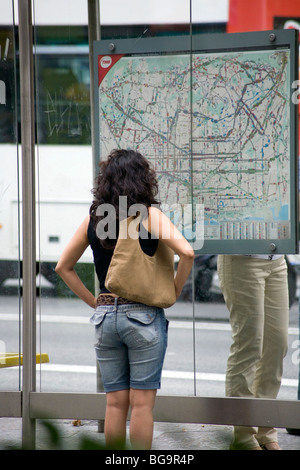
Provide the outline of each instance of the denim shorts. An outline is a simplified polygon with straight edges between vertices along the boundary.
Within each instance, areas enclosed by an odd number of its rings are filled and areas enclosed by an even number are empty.
[[[109,392],[132,388],[137,389],[159,389],[160,385],[162,368],[167,345],[167,337],[168,323],[162,308],[148,306],[141,304],[116,304],[114,305],[101,305],[97,307],[90,321],[95,327],[95,348],[97,360],[99,364],[105,392]]]

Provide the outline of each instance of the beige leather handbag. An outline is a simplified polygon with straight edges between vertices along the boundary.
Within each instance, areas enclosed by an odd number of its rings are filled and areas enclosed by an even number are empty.
[[[174,251],[159,239],[155,254],[152,256],[145,254],[140,246],[138,229],[139,231],[140,216],[137,217],[129,217],[120,222],[119,235],[106,277],[105,286],[110,292],[126,299],[151,306],[155,306],[163,308],[169,307],[175,303],[176,299],[174,279]]]

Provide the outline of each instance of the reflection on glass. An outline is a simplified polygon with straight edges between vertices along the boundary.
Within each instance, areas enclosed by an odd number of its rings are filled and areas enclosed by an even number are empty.
[[[20,295],[21,286],[20,275],[20,227],[19,212],[20,208],[19,191],[19,159],[18,152],[16,91],[17,87],[15,72],[16,66],[15,35],[11,1],[1,2],[2,20],[0,27],[0,146],[1,150],[0,165],[0,333],[0,390],[17,390],[21,388],[20,379]]]
[[[39,267],[38,282],[40,294],[39,305],[41,325],[38,341],[41,352],[49,353],[50,364],[42,364],[41,385],[42,391],[96,391],[96,364],[93,346],[93,330],[88,322],[91,311],[81,301],[75,298],[54,272],[54,267],[64,247],[88,211],[91,200],[91,190],[93,183],[93,172],[91,142],[91,122],[89,101],[90,85],[88,58],[88,40],[87,17],[76,18],[76,12],[66,16],[65,25],[58,24],[62,13],[57,9],[56,18],[51,25],[46,25],[48,16],[54,16],[49,5],[36,12],[35,39],[35,55],[37,94],[37,116],[39,203]],[[193,271],[176,305],[166,311],[169,321],[169,342],[164,367],[161,394],[201,395],[224,395],[224,376],[229,345],[228,316],[220,291],[216,271],[217,256],[196,256]],[[194,36],[207,32],[225,32],[226,16],[214,17],[215,11],[204,17],[204,11],[189,10],[190,2],[180,2],[181,16],[174,19],[173,14],[178,3],[174,1],[166,14],[155,1],[151,4],[154,15],[142,13],[140,21],[128,23],[128,11],[133,10],[134,1],[126,2],[126,14],[113,8],[113,22],[109,18],[101,0],[101,39],[120,39],[152,37],[175,37],[179,42],[182,37],[188,38],[191,31]],[[168,100],[174,89],[165,82],[164,89],[144,87],[131,103],[140,104],[142,98],[146,110],[151,110],[156,117],[175,103]],[[149,144],[149,133],[142,134],[137,133],[135,143],[148,157],[150,146],[158,171],[162,164],[163,157],[174,156],[169,147],[164,154],[159,136]],[[89,289],[93,290],[95,282],[91,253],[89,249],[76,268]],[[191,134],[191,111],[189,103],[184,110],[178,100],[174,109],[176,117],[180,113],[186,125],[185,144],[188,153],[193,140]],[[107,135],[113,136],[110,146],[122,145],[118,135],[113,129],[116,119],[108,106],[105,110],[105,123]],[[170,77],[178,77],[178,86],[184,83],[183,97],[186,101],[191,92],[189,76],[174,72],[179,63],[174,60]],[[114,98],[124,90],[120,104],[125,105],[132,92],[124,75],[122,85],[110,87]],[[173,122],[166,120],[159,130],[168,131],[170,136],[175,136]],[[126,137],[122,142],[127,147],[131,128],[124,126]],[[132,106],[130,111],[135,118],[145,116]],[[148,84],[144,76],[136,74],[142,85]],[[186,162],[183,157],[179,165],[181,170]],[[61,8],[65,8],[68,2],[61,1]],[[186,195],[191,193],[187,184]],[[192,16],[192,29],[188,22]],[[148,149],[144,145],[148,138]],[[105,147],[105,153],[112,148]]]
[[[36,96],[37,107],[38,179],[38,280],[39,292],[38,310],[40,323],[37,340],[37,349],[49,355],[49,363],[42,364],[38,371],[38,383],[42,391],[96,391],[96,368],[93,353],[93,333],[89,323],[90,309],[75,297],[54,271],[57,260],[76,229],[88,213],[91,197],[93,178],[91,143],[90,88],[87,17],[84,25],[78,26],[74,17],[74,23],[67,26],[53,25],[47,25],[47,15],[52,13],[50,4],[43,7],[37,3],[36,8],[35,40],[34,53],[37,83]],[[94,273],[91,254],[89,249],[77,265],[76,270],[90,290],[94,290]],[[65,5],[63,1],[60,7],[63,13]]]
[[[91,136],[89,93],[89,63],[87,46],[83,47],[79,45],[69,46],[37,46],[36,51],[36,65],[39,78],[37,91],[39,100],[38,113],[39,124],[38,131],[38,139],[40,144],[73,145],[89,145]]]
[[[286,189],[290,183],[289,123],[289,51],[282,48],[278,50],[252,51],[246,50],[235,54],[234,61],[231,53],[195,54],[193,66],[193,168],[194,190],[200,189],[201,196],[207,210],[206,215],[205,239],[230,239],[235,240],[257,238],[261,220],[265,217],[270,223],[265,225],[264,237],[274,239],[290,238],[290,228],[286,210],[289,205],[289,190],[281,192],[283,185]],[[196,256],[194,270],[195,278],[190,284],[185,295],[189,296],[193,286],[195,290],[195,352],[197,395],[225,396],[225,374],[231,341],[231,329],[229,323],[229,313],[223,301],[216,270],[217,255]],[[229,0],[215,0],[202,8],[204,1],[191,0],[191,11],[193,38],[197,40],[197,24],[200,18],[207,24],[203,32],[225,32],[229,11]],[[246,103],[247,113],[252,113],[262,125],[258,133],[253,132],[253,126],[243,114],[244,109],[238,109],[241,102]],[[295,391],[283,386],[280,392],[283,397],[295,398]],[[276,187],[281,193],[278,199],[276,192],[266,189],[273,179],[277,180]],[[269,116],[279,116],[280,128],[279,134],[274,123],[270,126]],[[291,376],[291,357],[287,356],[284,375]],[[256,200],[264,201],[251,212],[252,205],[251,194]],[[268,176],[261,171],[261,166],[257,162],[259,158],[263,160]],[[272,220],[266,213],[271,205],[270,213],[277,214]],[[269,95],[271,75],[274,94]],[[209,12],[214,13],[214,21],[210,23]],[[199,304],[200,299],[209,300],[209,304]],[[280,138],[281,131],[285,133],[285,140]],[[280,155],[280,159],[274,158],[274,154]],[[289,288],[292,297],[292,281]],[[236,120],[234,124],[229,122],[232,118]],[[272,141],[272,148],[267,145]],[[239,223],[244,218],[245,224]],[[251,226],[247,223],[251,218]],[[297,373],[294,368],[294,378]],[[276,201],[280,201],[276,208]]]
[[[90,309],[74,296],[54,272],[54,267],[65,245],[88,212],[91,201],[91,190],[93,183],[93,174],[91,144],[91,121],[89,103],[90,84],[88,54],[88,36],[87,23],[76,22],[76,15],[68,16],[68,25],[45,25],[49,7],[42,11],[36,3],[35,28],[35,57],[37,92],[38,181],[39,195],[38,217],[39,221],[39,266],[38,283],[41,295],[38,304],[41,322],[37,342],[41,352],[48,353],[50,362],[41,366],[40,384],[43,391],[96,391],[96,363],[93,346],[94,332],[89,323]],[[193,377],[193,347],[191,323],[193,313],[189,305],[189,327],[182,332],[171,322],[162,393],[179,394],[193,394],[193,379],[181,382],[182,372],[188,370]],[[101,25],[102,38],[121,38],[176,34],[188,34],[189,30],[186,25],[170,25],[168,16],[164,21],[165,25],[149,24],[128,24],[127,12],[125,19],[120,18],[116,25],[106,24]],[[89,248],[77,266],[79,274],[90,289],[94,290],[94,272],[91,253]],[[185,323],[187,307],[180,301],[170,314],[176,320]],[[178,349],[178,334],[184,347],[184,355]]]

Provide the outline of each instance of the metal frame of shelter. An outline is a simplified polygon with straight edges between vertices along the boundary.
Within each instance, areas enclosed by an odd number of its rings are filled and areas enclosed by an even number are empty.
[[[23,296],[22,300],[23,330],[23,386],[21,391],[0,392],[0,417],[22,417],[22,437],[24,448],[34,449],[36,442],[36,419],[43,418],[63,419],[76,417],[80,419],[104,419],[105,405],[106,400],[104,393],[45,393],[36,391],[36,330],[35,237],[35,194],[34,177],[35,173],[34,94],[31,0],[19,0],[20,74],[21,80],[22,156],[23,244]],[[236,425],[247,425],[285,427],[295,428],[299,426],[300,402],[264,399],[230,398],[211,398],[195,396],[157,396],[154,412],[155,421],[201,423]],[[99,11],[98,0],[88,0],[90,53],[92,58],[93,50],[93,40],[99,39]],[[93,96],[91,96],[92,113],[93,111]]]

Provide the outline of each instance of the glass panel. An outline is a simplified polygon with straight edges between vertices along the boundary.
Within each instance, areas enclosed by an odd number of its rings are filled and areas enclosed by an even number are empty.
[[[217,271],[217,264],[218,254],[197,254],[194,263],[194,277],[195,301],[194,305],[195,313],[195,355],[196,395],[203,396],[225,396],[225,371],[230,342],[230,330],[228,322],[229,315],[220,289]],[[226,32],[226,25],[228,17],[228,0],[218,0],[214,2],[206,2],[195,0],[190,0],[191,6],[191,28],[193,40],[202,34],[208,33],[217,34]],[[197,138],[203,127],[199,124],[201,107],[196,98],[198,88],[195,88],[192,99],[192,155],[196,155],[199,150],[198,145],[202,146],[202,142],[198,143]],[[195,176],[197,169],[197,159],[193,164],[193,177],[194,183],[196,186],[198,182]],[[203,84],[208,82],[203,68]],[[194,73],[193,80],[197,81]]]
[[[96,360],[93,346],[94,332],[89,320],[91,309],[76,298],[54,272],[55,265],[63,249],[77,227],[88,213],[93,183],[93,172],[98,170],[92,166],[91,133],[89,103],[89,83],[87,20],[86,1],[82,0],[80,16],[73,10],[72,15],[64,14],[68,2],[61,1],[49,4],[35,2],[35,55],[37,94],[38,179],[39,263],[38,283],[40,288],[39,307],[40,318],[37,349],[49,355],[49,363],[41,364],[39,376],[41,391],[86,391],[93,392],[97,390]],[[161,2],[151,2],[151,12],[147,1],[141,9],[139,4],[137,20],[129,23],[128,11],[136,11],[136,2],[128,1],[124,12],[118,11],[124,3],[118,1],[118,8],[113,8],[111,2],[100,2],[101,33],[102,39],[129,38],[139,38],[149,36],[189,36],[189,2],[175,2],[174,16],[170,15],[170,10],[162,13]],[[170,320],[169,343],[164,368],[161,394],[194,394],[193,314],[191,290],[188,285],[179,302],[165,313]],[[98,289],[89,248],[77,266],[80,276],[91,290]],[[155,148],[158,160],[152,159],[158,171],[160,167],[159,158],[163,158],[163,151],[158,141]],[[185,128],[187,143],[189,140],[190,130],[188,124]],[[148,93],[144,103],[147,107],[151,98]],[[167,83],[164,98],[166,104]],[[186,77],[187,87],[190,80]],[[139,143],[131,143],[137,147]],[[156,112],[163,108],[163,104]],[[189,112],[189,105],[185,111]]]
[[[89,210],[94,173],[98,169],[93,166],[91,143],[91,122],[89,106],[90,84],[88,59],[87,1],[77,1],[71,17],[67,10],[69,2],[59,1],[47,5],[35,2],[35,57],[37,92],[38,181],[39,253],[39,271],[38,275],[40,327],[38,333],[38,350],[49,355],[50,363],[41,365],[40,388],[44,391],[97,391],[96,361],[93,348],[94,332],[88,321],[92,310],[76,298],[54,272],[56,262],[68,240]],[[169,321],[169,342],[163,372],[162,388],[159,393],[168,394],[224,396],[224,378],[231,333],[228,322],[228,313],[221,294],[216,270],[217,254],[196,256],[193,271],[176,305],[165,312]],[[172,9],[163,10],[162,2],[152,1],[150,11],[148,3],[120,2],[108,2],[100,1],[101,39],[111,41],[134,39],[135,48],[144,37],[173,38],[179,44],[184,41],[189,44],[191,30],[194,37],[204,33],[225,33],[229,2],[172,1]],[[155,82],[150,96],[148,81],[140,79],[140,95],[124,93],[129,102],[141,107],[133,109],[142,119],[134,123],[136,132],[146,119],[144,106],[152,109],[152,115],[156,124],[169,105],[176,119],[180,116],[175,133],[173,124],[169,126],[182,148],[185,144],[186,158],[181,159],[181,165],[190,164],[194,145],[191,127],[197,125],[193,115],[195,108],[190,106],[191,83],[189,73],[185,75],[185,89],[179,100],[179,90],[183,74],[176,73],[175,63],[170,62],[167,66],[173,67],[172,89],[176,84],[177,104],[171,103],[166,83],[161,87]],[[152,149],[137,131],[133,140],[133,126],[119,127],[126,132],[126,140],[117,135],[117,120],[106,117],[106,132],[110,131],[110,141],[102,140],[102,158],[106,157],[108,151],[117,146],[136,146],[154,163],[160,182],[162,202],[166,202],[171,171],[164,166],[172,153],[175,170],[179,155],[171,151],[171,135],[166,139],[154,132],[154,124],[146,138],[153,137]],[[87,287],[96,292],[99,283],[95,281],[91,253],[88,249],[76,267]],[[127,84],[123,80],[116,91],[121,92]],[[119,114],[122,124],[133,123]],[[136,19],[131,15],[128,23],[128,11],[134,12]],[[171,121],[170,116],[163,122],[166,127]],[[190,16],[194,20],[190,29]],[[191,178],[187,185],[189,194]]]
[[[0,390],[17,390],[21,388],[20,359],[21,344],[20,307],[21,284],[20,273],[20,209],[19,176],[18,129],[18,116],[17,93],[15,31],[13,5],[11,0],[4,0],[1,4],[0,37],[0,144],[1,148],[0,169],[0,333]]]
[[[43,391],[96,391],[96,371],[93,347],[93,331],[89,324],[90,308],[77,299],[54,271],[59,256],[77,228],[88,213],[90,204],[93,181],[91,138],[89,51],[88,47],[87,2],[83,0],[76,3],[77,7],[70,16],[68,10],[69,2],[64,1],[52,3],[34,2],[35,36],[34,52],[36,80],[37,126],[37,170],[38,206],[37,214],[38,226],[38,304],[37,351],[48,356],[49,362],[42,362],[38,368],[37,388]],[[94,291],[94,274],[91,253],[88,249],[78,264],[76,269],[88,287]]]
[[[231,52],[200,55],[194,54],[198,61],[193,62],[192,142],[194,189],[202,178],[202,193],[207,211],[204,218],[217,220],[222,208],[212,204],[226,186],[227,202],[232,202],[232,217],[241,218],[250,207],[249,198],[246,207],[239,212],[239,196],[243,194],[241,180],[234,179],[233,174],[243,173],[242,163],[237,159],[223,171],[222,160],[227,155],[226,145],[234,140],[243,146],[243,154],[249,158],[248,175],[244,175],[243,179],[250,189],[257,185],[256,197],[260,186],[267,197],[263,200],[267,208],[267,203],[276,204],[276,190],[272,192],[267,190],[268,183],[277,178],[278,182],[277,189],[281,188],[280,170],[287,187],[293,179],[293,170],[290,179],[289,138],[283,145],[279,137],[277,142],[273,143],[272,152],[267,152],[267,133],[276,142],[273,131],[276,127],[267,128],[269,121],[258,119],[263,125],[259,136],[251,135],[251,147],[242,139],[249,134],[248,126],[255,127],[246,119],[239,118],[244,127],[233,126],[231,136],[224,131],[232,126],[226,120],[236,113],[236,106],[233,91],[240,97],[247,87],[247,112],[255,116],[274,115],[286,112],[285,124],[279,127],[289,135],[288,99],[283,98],[279,110],[276,100],[269,100],[264,112],[260,111],[259,106],[264,100],[257,99],[269,86],[267,76],[281,64],[280,57],[286,52],[282,47],[274,53],[266,48],[261,64],[267,64],[265,75],[263,65],[257,68],[260,72],[258,89],[251,88],[257,82],[250,77],[255,75],[255,61],[259,62],[258,55],[250,51],[242,52],[237,60],[232,61]],[[217,264],[218,254],[195,257],[195,338],[196,394],[202,396],[225,396],[225,378],[227,363],[231,342],[231,328],[229,322],[229,314],[220,289],[217,273]],[[294,295],[299,280],[297,256],[287,255],[290,298],[290,312],[289,349],[284,361],[283,378],[278,397],[285,399],[295,399],[297,395],[299,362],[297,358],[298,312],[298,295]],[[212,28],[213,24],[226,24],[229,4],[228,0],[219,0],[211,3],[203,10],[203,1],[191,0],[193,41],[195,45],[199,34],[197,23],[205,18],[210,11],[213,16],[210,26],[213,33],[219,33],[218,28]],[[265,160],[269,158],[268,171],[269,182],[253,157],[254,148]],[[289,70],[286,66],[285,71],[287,79],[282,81],[279,73],[274,84],[287,96]],[[274,156],[281,145],[287,158],[282,164]],[[289,189],[277,200],[289,206]],[[213,238],[216,227],[211,223],[210,232],[205,233],[206,238]],[[206,303],[199,303],[200,293],[206,290]],[[231,150],[240,158],[242,154],[232,146]],[[229,104],[233,109],[231,113],[225,110]],[[240,138],[234,139],[234,132],[239,132]],[[237,182],[236,186],[237,192],[231,185],[233,181]],[[246,70],[247,78],[243,79],[243,70]],[[213,170],[218,160],[218,172]],[[292,221],[292,201],[289,215]],[[239,238],[236,225],[235,239]],[[242,87],[243,81],[248,83],[246,88]],[[211,35],[210,45],[215,40]],[[222,180],[224,173],[227,183]],[[276,57],[276,62],[272,62],[272,57]],[[290,59],[287,52],[287,64]],[[254,215],[258,216],[257,208]]]
[[[91,127],[89,103],[90,88],[86,2],[82,0],[79,20],[75,14],[62,25],[59,19],[64,15],[67,2],[58,2],[57,7],[35,4],[35,56],[37,92],[38,179],[39,253],[39,272],[38,276],[40,324],[38,343],[40,352],[49,354],[50,363],[41,365],[40,386],[43,391],[97,391],[96,362],[93,347],[93,328],[87,323],[92,310],[75,297],[54,272],[56,262],[68,240],[89,210],[94,172],[91,147]],[[184,168],[189,168],[185,174],[186,204],[190,201],[192,179],[186,175],[191,171],[191,154],[195,149],[195,133],[191,134],[191,126],[196,126],[195,103],[190,108],[191,84],[189,73],[178,72],[178,56],[167,57],[164,67],[169,71],[170,82],[160,82],[154,67],[155,56],[149,56],[136,67],[129,94],[128,81],[119,77],[117,92],[122,98],[122,114],[119,107],[117,122],[115,111],[108,99],[108,90],[117,104],[113,74],[106,76],[106,89],[102,99],[101,158],[106,158],[107,153],[116,146],[136,147],[149,158],[157,170],[162,203],[167,202],[176,173],[183,179]],[[224,396],[224,378],[231,333],[228,322],[228,314],[219,287],[216,269],[217,254],[196,256],[193,271],[176,305],[165,312],[169,321],[169,342],[163,372],[162,388],[159,393],[168,394]],[[151,2],[151,15],[146,4],[138,11],[131,2],[126,2],[126,11],[119,10],[119,19],[111,3],[100,2],[101,39],[112,41],[133,39],[134,48],[138,48],[139,40],[150,36],[175,39],[178,45],[189,44],[190,24],[190,2],[180,2],[180,20],[177,14],[177,3],[173,1],[174,17],[164,13],[156,2]],[[221,2],[223,8],[199,10],[197,2],[192,3],[193,37],[207,32],[225,32],[226,14],[225,2]],[[76,268],[89,289],[97,291],[91,254],[88,249]],[[128,9],[140,15],[135,22],[131,17],[128,25]],[[189,70],[190,57],[187,53],[185,70]],[[131,114],[125,111],[126,106],[131,106]],[[157,122],[161,125],[158,133]]]
[[[99,74],[99,103],[94,103],[100,115],[100,121],[98,145],[100,160],[113,145],[132,145],[132,141],[154,163],[158,174],[162,202],[170,204],[173,210],[175,205],[192,203],[192,179],[191,151],[193,147],[193,140],[191,136],[191,126],[194,120],[191,105],[191,94],[189,22],[190,13],[188,8],[181,17],[185,24],[170,26],[158,43],[143,43],[144,36],[137,41],[118,41],[118,37],[113,41],[101,41],[97,50],[97,63]],[[170,320],[169,331],[169,344],[165,361],[162,393],[194,394],[195,364],[200,364],[200,380],[210,377],[213,343],[205,341],[209,336],[207,325],[199,321],[209,319],[213,314],[210,302],[221,297],[216,281],[216,256],[197,256],[194,268],[178,302],[166,312]],[[211,14],[209,23],[205,23],[200,16],[193,28],[196,35],[207,31],[225,32],[225,20],[215,20]],[[194,338],[200,328],[205,329],[203,339],[204,349],[198,358],[194,352]],[[108,61],[109,49],[114,43],[116,55],[111,54]],[[211,388],[209,378],[205,392]],[[158,31],[157,25],[151,29]],[[176,52],[166,54],[171,49]]]
[[[145,23],[129,27],[127,35],[120,35],[118,29],[110,28],[111,36],[102,36],[94,65],[97,69],[99,77],[99,88],[95,104],[97,119],[99,113],[99,133],[96,129],[96,152],[99,159],[105,159],[110,150],[117,147],[130,147],[136,149],[147,157],[156,170],[159,184],[159,198],[163,209],[170,217],[178,209],[191,204],[190,145],[191,128],[190,123],[190,80],[189,27],[190,11],[189,2],[172,2],[172,8],[163,9],[160,2],[143,2],[143,7],[138,10],[139,20],[135,22],[130,15],[130,23]],[[180,298],[173,307],[166,309],[166,315],[169,321],[169,337],[163,372],[161,394],[184,395],[194,394],[193,290],[190,278]],[[145,52],[142,45],[144,38],[159,38],[159,48]],[[164,55],[163,44],[169,39],[176,42],[178,53]],[[106,2],[102,2],[101,18],[104,23],[100,31],[105,31],[105,21],[110,22],[113,9],[105,10]],[[125,9],[137,13],[136,8],[137,2],[128,1]],[[128,20],[128,13],[124,11],[120,21],[124,28]],[[116,43],[116,55],[110,53],[108,46]],[[135,29],[138,40],[131,39]],[[124,52],[125,58],[120,57]]]

